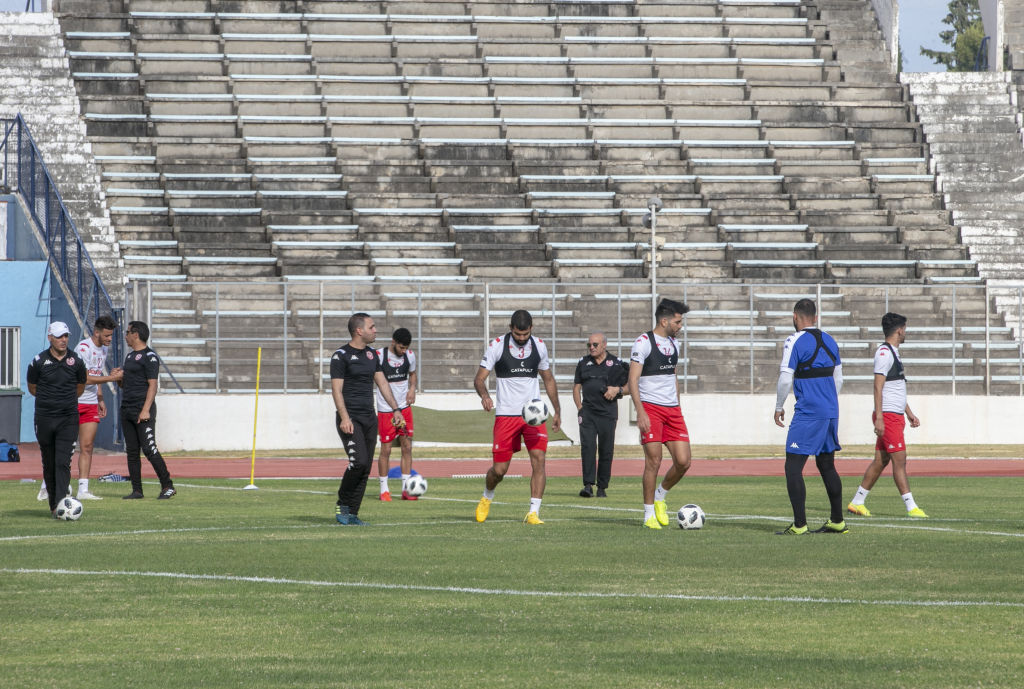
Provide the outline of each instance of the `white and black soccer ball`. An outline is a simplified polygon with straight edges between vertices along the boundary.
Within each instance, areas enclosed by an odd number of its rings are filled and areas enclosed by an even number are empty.
[[[417,497],[424,495],[426,493],[428,486],[427,480],[423,476],[416,474],[407,479],[406,481],[404,490],[410,495]]]
[[[704,525],[706,518],[704,512],[699,505],[691,504],[687,504],[680,508],[677,514],[677,520],[680,528],[686,530],[692,530],[701,529]]]
[[[73,521],[77,520],[82,516],[83,510],[83,506],[80,501],[70,496],[67,496],[60,500],[55,509],[55,515],[57,519],[68,521]]]
[[[545,423],[549,415],[549,410],[547,404],[542,400],[538,398],[530,401],[522,408],[522,416],[526,423],[532,426],[539,426]]]

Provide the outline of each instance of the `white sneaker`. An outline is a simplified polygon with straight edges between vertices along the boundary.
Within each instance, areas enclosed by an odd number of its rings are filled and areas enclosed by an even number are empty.
[[[79,490],[77,497],[78,501],[87,500],[102,500],[101,497],[94,494],[87,490]]]
[[[43,482],[37,495],[37,501],[48,501],[48,493],[45,482]]]

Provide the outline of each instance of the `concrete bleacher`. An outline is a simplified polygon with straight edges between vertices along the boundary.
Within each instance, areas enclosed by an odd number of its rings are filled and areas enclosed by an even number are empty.
[[[60,19],[84,118],[129,276],[163,282],[241,280],[302,285],[321,276],[337,283],[382,285],[405,279],[427,284],[514,280],[643,283],[649,275],[649,232],[643,224],[648,196],[659,195],[666,205],[658,220],[660,278],[669,281],[972,284],[979,281],[977,267],[961,241],[929,168],[921,127],[903,88],[888,71],[872,67],[871,28],[846,40],[871,4],[864,0],[758,0],[528,3],[401,1],[366,3],[280,2],[187,0],[170,7],[155,0],[62,2]],[[451,306],[469,321],[474,308]],[[572,320],[582,333],[585,308]],[[388,311],[378,296],[369,308]]]

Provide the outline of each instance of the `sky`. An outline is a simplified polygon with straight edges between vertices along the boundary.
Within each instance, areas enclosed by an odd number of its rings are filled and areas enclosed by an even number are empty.
[[[939,32],[948,28],[940,22],[946,16],[948,3],[944,0],[899,0],[900,14],[901,42],[903,51],[905,71],[940,71],[945,68],[934,64],[931,60],[920,55],[920,46],[935,49],[949,49],[943,45],[938,37]],[[26,5],[26,0],[0,0],[0,11],[23,11]]]

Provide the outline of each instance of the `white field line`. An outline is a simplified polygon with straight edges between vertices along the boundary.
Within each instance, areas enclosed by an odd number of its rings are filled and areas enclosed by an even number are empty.
[[[572,591],[554,591],[398,584],[356,581],[331,581],[265,577],[150,571],[48,569],[38,568],[1,568],[0,573],[11,574],[47,574],[51,575],[140,578],[156,578],[197,581],[230,582],[311,587],[346,588],[494,596],[573,599],[676,600],[732,603],[736,602],[801,603],[839,605],[865,605],[911,607],[950,607],[955,608],[986,607],[1024,608],[1024,602],[999,601],[884,599],[879,600],[839,598],[824,598],[797,596],[739,596],[717,595],[624,593]]]

